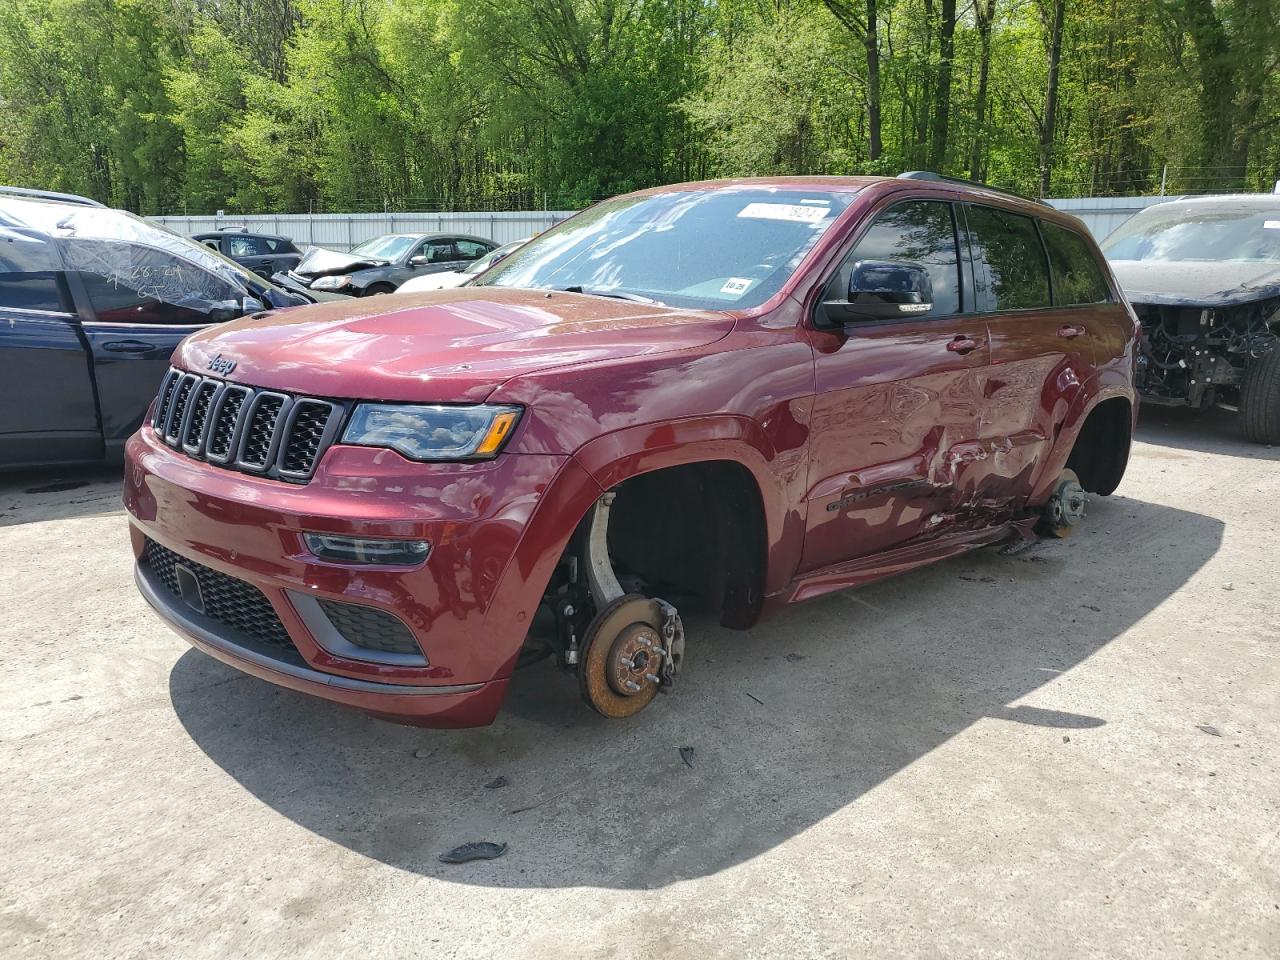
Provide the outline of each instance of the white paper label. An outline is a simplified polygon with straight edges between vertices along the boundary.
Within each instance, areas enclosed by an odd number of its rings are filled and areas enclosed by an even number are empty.
[[[1265,220],[1263,224],[1264,229],[1280,229],[1280,220]]]
[[[727,280],[720,289],[720,293],[736,296],[742,296],[752,284],[754,280],[747,278],[738,278],[734,277]]]
[[[742,209],[737,216],[741,218],[749,218],[809,223],[818,223],[828,215],[829,210],[823,207],[765,202],[752,202]]]

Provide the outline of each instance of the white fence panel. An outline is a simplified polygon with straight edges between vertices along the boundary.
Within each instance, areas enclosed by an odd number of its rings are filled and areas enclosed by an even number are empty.
[[[165,216],[152,218],[180,233],[189,235],[229,227],[245,227],[249,230],[291,237],[299,246],[315,245],[345,251],[365,240],[390,233],[456,233],[484,237],[500,244],[536,235],[571,215],[574,211],[529,211],[525,212],[421,212],[342,214],[307,214],[200,216]],[[1103,197],[1093,198],[1049,199],[1048,204],[1081,218],[1097,240],[1101,240],[1137,212],[1149,206],[1175,198],[1171,197]]]
[[[1139,211],[1155,204],[1178,198],[1169,196],[1145,196],[1141,197],[1116,197],[1053,199],[1045,200],[1049,204],[1082,220],[1099,243],[1118,227]]]
[[[473,235],[492,240],[500,244],[525,238],[541,232],[572,215],[573,211],[529,211],[525,212],[476,212],[333,214],[229,215],[223,217],[205,216],[164,216],[151,218],[179,233],[189,235],[208,232],[227,227],[244,227],[251,231],[290,237],[301,247],[313,245],[344,251],[366,240],[386,234],[403,233],[440,233]]]

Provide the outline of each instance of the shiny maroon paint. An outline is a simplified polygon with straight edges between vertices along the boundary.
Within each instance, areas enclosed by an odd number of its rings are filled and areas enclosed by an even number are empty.
[[[325,674],[417,687],[478,685],[462,694],[411,697],[347,691],[290,677],[202,645],[217,656],[266,679],[400,720],[429,725],[477,725],[491,722],[501,702],[521,644],[555,565],[573,531],[600,493],[641,472],[711,460],[733,460],[755,479],[767,535],[763,611],[902,571],[1007,535],[1019,512],[1045,502],[1088,413],[1101,401],[1120,396],[1137,412],[1133,381],[1136,321],[1125,304],[877,325],[840,333],[815,329],[812,317],[822,287],[878,209],[910,197],[978,201],[1082,229],[1071,217],[1005,195],[935,182],[857,178],[790,178],[702,184],[700,190],[766,184],[785,190],[859,190],[858,194],[777,295],[757,309],[701,313],[573,294],[482,287],[319,305],[229,324],[188,338],[174,356],[175,366],[201,372],[216,354],[236,362],[233,381],[312,395],[389,401],[518,403],[526,407],[516,433],[499,458],[480,464],[419,464],[388,451],[334,445],[305,487],[250,477],[195,462],[164,446],[147,425],[128,444],[125,494],[137,553],[146,537],[264,589],[310,667]],[[386,607],[407,621],[429,657],[429,669],[335,658],[318,647],[289,603],[286,588]],[[299,536],[305,531],[427,539],[433,552],[419,569],[340,566],[310,557]],[[946,349],[956,337],[974,341],[968,353]],[[1058,335],[1070,323],[1080,334]]]

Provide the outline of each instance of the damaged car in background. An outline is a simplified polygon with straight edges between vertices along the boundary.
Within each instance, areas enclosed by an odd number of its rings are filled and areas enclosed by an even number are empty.
[[[1280,196],[1249,195],[1192,198],[1154,205],[1133,216],[1101,244],[1115,274],[1141,321],[1144,341],[1138,377],[1138,387],[1147,402],[1204,409],[1218,405],[1238,412],[1246,438],[1259,443],[1280,444],[1280,255]]]
[[[274,274],[272,280],[286,288],[306,293],[317,291],[350,296],[375,296],[394,292],[406,281],[416,276],[449,271],[460,271],[495,249],[497,244],[479,237],[455,235],[389,234],[360,243],[345,253],[321,247],[311,247],[294,268]]]

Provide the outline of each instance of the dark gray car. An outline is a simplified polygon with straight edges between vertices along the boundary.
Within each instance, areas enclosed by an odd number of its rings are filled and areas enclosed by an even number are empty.
[[[449,234],[388,234],[361,243],[346,254],[318,247],[308,250],[298,265],[286,273],[277,273],[273,278],[277,283],[296,290],[317,291],[363,296],[391,293],[409,278],[422,274],[463,269],[473,261],[487,254],[498,246],[493,241],[472,236]]]
[[[1192,198],[1152,205],[1123,224],[1101,244],[1115,274],[1143,325],[1142,352],[1137,384],[1146,402],[1207,408],[1216,405],[1239,411],[1245,435],[1254,442],[1280,444],[1280,195],[1243,195]]]
[[[265,279],[270,279],[276,272],[285,272],[293,268],[300,262],[302,255],[289,237],[250,232],[244,227],[227,227],[214,232],[193,235],[192,239],[199,241],[249,269]]]

